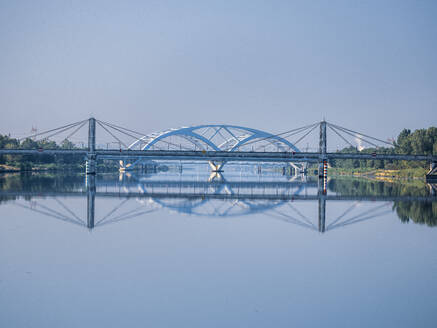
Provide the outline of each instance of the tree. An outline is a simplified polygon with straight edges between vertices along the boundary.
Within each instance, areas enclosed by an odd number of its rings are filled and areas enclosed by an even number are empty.
[[[70,141],[66,139],[65,138],[62,142],[60,147],[63,149],[71,149],[75,148],[74,144]]]
[[[27,138],[21,143],[20,148],[25,149],[37,149],[38,147],[38,143],[32,139],[28,138]]]
[[[403,129],[399,135],[395,144],[395,148],[397,148],[399,154],[400,153],[407,154],[411,154],[412,150],[411,142],[410,140],[411,130],[407,129]]]

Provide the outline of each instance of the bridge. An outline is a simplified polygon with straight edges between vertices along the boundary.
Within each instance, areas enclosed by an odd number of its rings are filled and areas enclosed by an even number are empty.
[[[328,152],[327,141],[327,129],[331,131],[348,145],[354,147],[350,137],[377,150],[381,145],[393,147],[393,143],[361,133],[324,121],[276,134],[246,127],[230,125],[204,125],[167,130],[158,133],[146,134],[92,118],[31,135],[27,138],[41,138],[45,140],[64,133],[69,133],[63,140],[67,140],[88,124],[87,147],[67,149],[0,149],[0,155],[83,155],[86,160],[86,174],[96,174],[96,162],[100,159],[110,159],[119,161],[121,170],[131,170],[147,161],[204,161],[209,163],[212,171],[217,173],[222,172],[225,164],[231,162],[289,163],[297,170],[305,172],[305,167],[303,163],[318,163],[319,177],[326,179],[328,162],[337,159],[409,161],[427,161],[430,165],[430,170],[426,178],[430,180],[435,180],[437,176],[437,155],[416,155],[372,152],[364,153],[358,150],[354,153]],[[319,129],[318,147],[316,151],[302,151],[297,145],[310,134]],[[112,138],[115,142],[107,143],[106,149],[97,143],[97,127],[101,128],[104,133]],[[297,137],[296,141],[289,141],[290,137]]]

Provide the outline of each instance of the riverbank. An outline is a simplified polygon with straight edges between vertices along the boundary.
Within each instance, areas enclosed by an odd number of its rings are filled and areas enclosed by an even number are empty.
[[[0,164],[0,173],[11,173],[20,172],[20,168],[16,168],[18,167],[2,164]]]
[[[48,163],[50,164],[37,164],[32,166],[30,165],[26,165],[24,166],[0,164],[0,173],[11,173],[32,172],[36,172],[59,171],[75,171],[84,170],[84,165],[66,164]]]
[[[85,164],[48,163],[42,164],[36,164],[22,163],[20,164],[0,164],[0,173],[14,173],[37,172],[49,172],[64,171],[85,172]],[[118,172],[119,167],[118,163],[114,162],[100,163],[96,166],[99,172]]]
[[[335,176],[345,176],[362,177],[366,177],[375,179],[379,180],[390,181],[406,179],[417,179],[421,180],[425,179],[427,171],[425,168],[417,168],[395,169],[382,169],[360,168],[351,169],[343,168],[328,168],[328,175]]]

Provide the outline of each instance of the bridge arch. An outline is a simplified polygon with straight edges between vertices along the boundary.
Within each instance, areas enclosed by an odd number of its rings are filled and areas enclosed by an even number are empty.
[[[197,125],[199,126],[185,127],[176,129],[172,129],[144,136],[129,145],[129,149],[139,149],[143,150],[154,149],[163,149],[199,150],[230,151],[228,152],[239,151],[261,150],[268,151],[292,151],[299,152],[300,150],[293,144],[287,140],[279,136],[261,130],[232,125]]]

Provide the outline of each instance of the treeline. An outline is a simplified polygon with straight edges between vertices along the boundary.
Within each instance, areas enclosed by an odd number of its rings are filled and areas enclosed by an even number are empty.
[[[30,170],[32,167],[51,164],[55,167],[66,166],[75,167],[83,165],[84,160],[83,155],[75,155],[71,154],[65,155],[52,155],[42,154],[40,155],[4,155],[0,156],[0,164],[3,164],[24,170]],[[23,140],[23,141],[4,135],[0,135],[0,149],[43,149],[41,150],[50,149],[74,149],[76,148],[72,142],[64,140],[60,145],[53,141],[43,140],[36,141],[29,138]]]
[[[348,147],[341,150],[340,153],[358,153],[370,154],[374,153],[381,154],[405,154],[412,155],[416,154],[433,155],[437,155],[437,127],[430,127],[427,129],[419,129],[412,132],[408,129],[402,130],[394,143],[394,147],[367,148],[360,151],[354,147]],[[408,168],[427,167],[428,163],[424,162],[403,161],[383,160],[358,160],[354,159],[338,160],[339,159],[330,161],[331,167],[354,168],[364,168],[387,169],[397,169]]]

